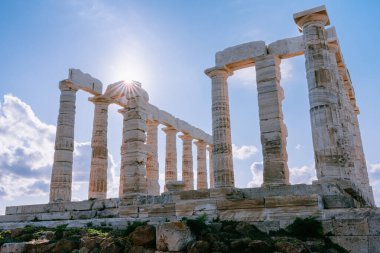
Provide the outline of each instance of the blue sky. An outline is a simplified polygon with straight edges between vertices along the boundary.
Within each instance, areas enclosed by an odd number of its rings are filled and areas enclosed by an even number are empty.
[[[378,67],[380,36],[376,31],[380,24],[378,19],[379,1],[289,1],[210,0],[180,1],[169,0],[163,1],[81,1],[77,0],[57,1],[15,1],[5,0],[0,2],[0,107],[0,213],[4,211],[4,206],[48,202],[47,191],[51,170],[53,146],[59,99],[58,81],[67,78],[68,68],[79,68],[101,80],[105,85],[124,79],[138,80],[149,93],[151,103],[190,123],[211,133],[211,81],[202,71],[214,65],[214,54],[224,48],[251,41],[263,40],[268,44],[276,40],[300,35],[292,18],[293,13],[323,4],[327,6],[331,22],[336,27],[344,57],[352,78],[358,104],[361,110],[360,119],[364,147],[372,183],[380,204],[380,157],[378,145],[380,138],[377,128],[380,124]],[[259,127],[257,97],[254,67],[236,72],[229,80],[229,86],[232,124],[232,137],[235,148],[235,174],[237,187],[257,186],[260,182],[262,160]],[[313,160],[306,77],[303,56],[282,61],[282,82],[285,92],[283,111],[289,134],[288,141],[289,164],[292,183],[310,183],[314,175]],[[89,94],[78,92],[75,136],[77,144],[73,196],[77,200],[86,198],[91,133],[92,129],[93,105],[87,101]],[[109,116],[110,188],[110,196],[115,196],[119,166],[122,121],[116,106],[111,106]],[[159,133],[160,173],[164,168],[164,133]],[[178,144],[178,168],[180,172],[181,143],[179,139]]]

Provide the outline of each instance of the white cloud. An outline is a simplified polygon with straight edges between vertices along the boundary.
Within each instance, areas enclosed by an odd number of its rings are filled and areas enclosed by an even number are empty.
[[[297,167],[289,168],[290,178],[290,183],[293,184],[311,184],[313,180],[316,180],[316,173],[314,167],[315,166],[304,166],[300,167]],[[261,162],[255,162],[251,165],[250,169],[252,174],[252,180],[248,183],[247,187],[260,187],[263,182],[263,163]]]
[[[39,197],[41,203],[48,201],[48,197],[51,171],[53,161],[55,134],[55,126],[47,124],[38,119],[29,105],[12,95],[5,95],[0,104],[0,202],[0,209],[4,208],[8,201],[13,201],[22,196]],[[73,200],[87,199],[91,151],[90,142],[79,143],[75,142],[74,153],[73,176]],[[117,167],[111,154],[109,154],[108,186],[108,195],[115,197],[118,195],[119,178],[116,171]],[[25,204],[20,201],[19,205]]]
[[[295,148],[296,150],[300,150],[302,147],[302,145],[301,144],[297,144]]]
[[[240,147],[239,147],[234,144],[232,144],[233,152],[233,157],[240,160],[244,160],[249,158],[253,155],[257,153],[258,150],[257,147],[253,146],[248,146],[244,145]]]
[[[375,201],[378,207],[380,204],[380,163],[377,164],[369,164],[368,169],[368,171],[370,183],[371,187],[372,185]]]
[[[256,87],[256,74],[255,67],[248,67],[234,72],[234,74],[229,80],[230,82],[235,83],[240,86],[247,87]],[[293,78],[293,66],[291,62],[289,61],[283,60],[285,61],[282,61],[280,66],[281,72],[281,81],[279,81],[283,84],[286,83]]]

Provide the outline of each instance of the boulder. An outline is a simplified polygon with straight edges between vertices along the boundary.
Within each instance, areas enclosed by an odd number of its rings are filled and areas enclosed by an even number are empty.
[[[188,249],[188,253],[207,253],[211,251],[209,251],[210,245],[207,241],[197,241],[193,243],[192,243],[190,247]]]
[[[133,245],[140,246],[149,247],[153,247],[155,246],[156,238],[156,234],[155,227],[150,225],[143,225],[145,226],[140,226],[135,229],[129,236],[131,241],[132,241]]]
[[[267,242],[259,240],[252,240],[248,245],[248,252],[263,253],[268,253],[272,252],[271,249],[271,247]]]
[[[21,253],[25,251],[26,245],[23,241],[22,243],[6,243],[1,246],[0,251],[2,253]]]
[[[281,239],[277,239],[274,244],[275,249],[281,252],[286,253],[311,253],[311,252],[303,243],[303,242],[297,239],[291,238],[279,238]]]
[[[51,252],[53,253],[70,252],[74,250],[79,248],[79,243],[75,241],[65,239],[61,239],[63,240],[58,241],[55,245]]]
[[[90,237],[86,236],[82,238],[81,239],[80,245],[82,248],[84,247],[88,249],[90,251],[95,248],[99,247],[101,241],[100,238],[96,237]]]
[[[112,238],[106,238],[100,243],[101,251],[99,252],[104,253],[109,253],[107,252],[117,253],[122,252],[122,249],[117,245],[115,243]]]
[[[242,239],[237,239],[232,241],[231,244],[231,250],[235,252],[244,252],[244,251],[248,246],[248,245],[251,241],[251,239],[249,238],[240,238]]]
[[[162,251],[181,251],[187,248],[187,247],[195,238],[187,225],[181,222],[171,222],[169,223],[165,223],[157,225],[156,234],[156,244],[157,250]]]

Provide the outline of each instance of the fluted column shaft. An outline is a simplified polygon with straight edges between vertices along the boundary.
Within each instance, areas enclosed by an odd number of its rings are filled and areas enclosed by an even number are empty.
[[[149,195],[160,195],[160,187],[158,182],[159,178],[159,174],[158,151],[158,128],[159,122],[152,120],[147,120],[147,143],[150,147],[150,152],[148,153],[147,160],[146,168],[147,172],[147,190]]]
[[[179,136],[182,140],[183,142],[182,163],[182,180],[184,184],[184,190],[193,190],[194,188],[194,184],[193,165],[192,144],[192,142],[193,138],[189,135],[186,134]]]
[[[264,168],[263,175],[263,185],[276,185],[289,184],[288,156],[287,154],[286,145],[287,129],[283,120],[282,105],[282,101],[284,98],[284,94],[283,89],[280,85],[281,74],[280,71],[280,60],[277,56],[269,55],[268,56],[258,57],[256,60],[256,76],[258,95],[260,126],[262,148]]]
[[[126,111],[124,107],[123,109],[119,109],[118,111],[122,116],[123,118],[122,141],[120,149],[120,155],[121,159],[120,166],[120,170],[119,189],[119,198],[121,198],[123,197],[124,177],[124,169],[126,162],[126,141],[124,133],[127,131],[126,125],[127,127]]]
[[[107,99],[101,96],[88,99],[95,104],[93,125],[93,129],[91,145],[92,150],[91,163],[89,186],[89,191],[88,195],[89,199],[105,199],[107,192],[107,176],[108,160],[107,137],[108,113],[108,107],[110,103]]]
[[[165,169],[165,185],[164,190],[167,191],[166,184],[170,181],[177,181],[177,160],[176,139],[176,135],[178,131],[175,128],[171,127],[166,127],[162,129],[166,134],[166,148]]]
[[[226,68],[215,68],[206,70],[206,74],[212,79],[212,123],[213,143],[213,147],[215,188],[234,187],[234,177],[232,153],[231,132],[229,101],[227,79],[232,73]]]
[[[309,89],[310,112],[317,176],[319,182],[340,180],[342,179],[349,180],[350,176],[344,168],[345,152],[341,145],[343,138],[343,130],[341,124],[341,117],[338,102],[337,79],[335,74],[337,66],[332,63],[327,42],[327,34],[324,27],[327,22],[327,17],[322,15],[315,15],[301,25],[305,44],[305,52],[307,77]]]
[[[123,196],[137,193],[146,194],[147,192],[146,167],[148,148],[146,144],[146,136],[147,126],[146,122],[147,118],[147,102],[141,97],[129,97],[124,113],[124,127],[123,131],[124,149],[125,155],[124,164],[122,164],[123,175]]]
[[[57,126],[56,133],[55,146],[54,161],[52,170],[50,190],[50,202],[60,202],[71,201],[72,185],[72,167],[73,161],[74,139],[75,111],[76,94],[77,90],[72,87],[69,82],[63,81],[58,85],[61,91],[60,100],[60,105]]]
[[[208,152],[209,156],[209,175],[210,185],[210,189],[211,189],[215,188],[214,183],[214,177],[213,160],[213,153],[212,151],[213,149],[211,144],[210,143],[207,147]]]
[[[203,189],[207,189],[207,178],[206,159],[206,144],[203,140],[199,140],[194,143],[197,147],[197,190]]]

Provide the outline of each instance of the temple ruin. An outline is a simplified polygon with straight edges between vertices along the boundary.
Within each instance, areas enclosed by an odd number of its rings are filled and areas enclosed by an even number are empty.
[[[9,228],[24,226],[32,222],[47,226],[66,224],[73,226],[84,226],[90,219],[95,225],[104,222],[114,227],[122,226],[132,220],[146,220],[153,224],[204,214],[213,219],[248,221],[267,231],[282,229],[297,217],[315,217],[321,220],[326,231],[333,231],[332,240],[348,248],[366,247],[364,252],[375,252],[380,246],[380,211],[376,207],[368,176],[358,120],[359,109],[356,103],[353,85],[342,54],[335,27],[328,27],[330,22],[325,5],[294,14],[294,19],[301,36],[283,39],[267,44],[263,41],[255,41],[227,48],[215,54],[215,65],[204,72],[211,80],[212,98],[212,136],[182,120],[175,117],[149,103],[149,96],[138,82],[127,83],[123,81],[108,86],[103,93],[101,81],[74,69],[70,70],[69,78],[60,82],[61,95],[50,190],[50,202],[46,204],[7,207],[5,216],[0,216],[0,227]],[[259,117],[264,169],[262,186],[257,188],[235,188],[230,119],[228,88],[227,79],[237,70],[255,65],[258,96]],[[289,181],[288,157],[286,145],[287,131],[282,110],[284,92],[281,86],[281,60],[304,54],[310,106],[310,116],[317,180],[310,185],[303,184],[291,185]],[[71,194],[76,93],[79,89],[95,95],[89,99],[95,106],[91,146],[92,152],[88,200],[76,202],[71,202]],[[123,130],[122,136],[119,198],[107,199],[107,120],[108,106],[113,103],[121,107]],[[164,192],[160,194],[158,180],[157,131],[160,124],[166,126],[162,129],[166,135],[165,181]],[[176,136],[182,139],[182,181],[178,180]],[[197,182],[194,182],[192,144],[197,146]]]

